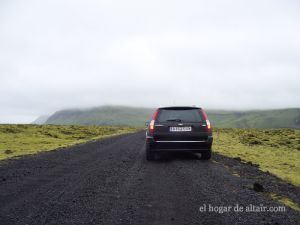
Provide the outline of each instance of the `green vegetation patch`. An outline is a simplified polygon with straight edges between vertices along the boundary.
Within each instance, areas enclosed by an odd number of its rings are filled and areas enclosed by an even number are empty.
[[[137,129],[132,127],[99,126],[89,126],[67,125],[0,125],[0,160],[23,155],[34,154],[40,152],[53,150],[59,148],[102,138],[114,135],[137,131]]]
[[[214,151],[223,155],[234,158],[238,157],[245,162],[251,162],[258,165],[261,170],[266,172],[267,171],[276,176],[297,186],[300,186],[300,131],[293,129],[245,129],[226,128],[222,129],[214,129],[214,143],[213,147]]]
[[[293,209],[299,212],[300,212],[300,207],[297,203],[290,199],[284,196],[281,196],[274,193],[271,193],[270,195],[272,199],[273,199]]]

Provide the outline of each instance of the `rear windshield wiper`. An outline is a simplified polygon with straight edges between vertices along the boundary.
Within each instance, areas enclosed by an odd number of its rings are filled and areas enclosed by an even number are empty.
[[[183,120],[179,119],[167,119],[169,120],[165,120],[168,121],[181,122]]]

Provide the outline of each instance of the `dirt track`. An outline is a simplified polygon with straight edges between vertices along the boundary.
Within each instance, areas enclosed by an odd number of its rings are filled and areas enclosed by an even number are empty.
[[[249,205],[282,206],[277,202],[272,200],[264,193],[256,192],[251,188],[253,173],[258,173],[254,176],[261,180],[267,191],[275,190],[287,193],[297,199],[300,194],[299,189],[284,183],[273,187],[271,182],[277,182],[276,178],[259,172],[249,165],[242,165],[237,161],[215,155],[211,161],[201,161],[197,155],[189,154],[177,154],[169,157],[163,156],[159,161],[149,162],[145,160],[144,133],[136,133],[111,138],[65,149],[0,163],[0,225],[27,224],[83,225],[100,224],[108,225],[125,224],[155,224],[159,225],[172,224],[291,224],[299,224],[300,218],[300,213],[288,208],[283,212],[232,212],[220,214],[216,212],[200,212],[199,207],[204,205],[221,206]],[[232,168],[237,168],[242,177],[232,175]]]

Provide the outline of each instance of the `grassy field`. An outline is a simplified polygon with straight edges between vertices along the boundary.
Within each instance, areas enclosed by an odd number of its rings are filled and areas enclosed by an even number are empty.
[[[137,130],[136,128],[128,127],[95,126],[84,126],[62,125],[64,126],[56,125],[0,125],[0,160],[23,155],[34,154],[40,152],[53,150],[59,148],[106,137],[119,134],[133,132]]]
[[[239,158],[245,162],[252,162],[253,164],[257,164],[262,171],[267,171],[276,176],[297,186],[300,186],[300,131],[292,129],[239,129],[230,128],[226,129],[214,129],[214,143],[213,147],[214,151],[223,155],[235,158]]]

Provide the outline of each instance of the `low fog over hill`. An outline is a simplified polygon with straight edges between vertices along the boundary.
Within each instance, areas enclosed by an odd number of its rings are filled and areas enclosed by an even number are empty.
[[[47,124],[70,124],[93,125],[120,125],[143,126],[146,121],[149,121],[154,110],[153,108],[132,107],[122,106],[102,106],[86,109],[67,109],[56,112],[47,119],[44,123]],[[281,127],[296,128],[300,128],[300,108],[293,108],[289,109],[265,110],[239,111],[211,110],[206,110],[212,123],[216,127],[226,127],[249,128],[277,128]]]

